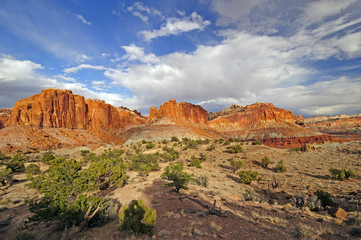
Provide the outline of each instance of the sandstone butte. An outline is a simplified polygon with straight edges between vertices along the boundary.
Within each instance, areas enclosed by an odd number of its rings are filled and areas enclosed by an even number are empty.
[[[11,113],[11,110],[7,108],[3,108],[5,109],[0,109],[0,129],[4,128],[5,127],[6,127],[7,122]]]
[[[99,100],[86,99],[82,96],[73,94],[71,90],[47,89],[43,89],[41,93],[22,100],[17,101],[13,108],[7,124],[9,126],[15,125],[28,126],[34,126],[42,128],[58,128],[81,129],[116,129],[123,128],[127,125],[132,124],[142,124],[146,122],[145,118],[132,111],[128,111],[124,108],[118,109],[111,105]]]
[[[192,104],[187,102],[177,103],[176,100],[171,100],[161,105],[158,111],[156,107],[151,107],[150,111],[149,122],[157,118],[166,117],[175,119],[179,120],[183,120],[195,123],[198,123],[208,125],[208,115],[207,111],[202,108],[201,106]]]
[[[257,124],[258,123],[266,123],[277,122],[279,123],[288,122],[296,124],[296,121],[300,121],[300,117],[295,117],[291,111],[275,107],[272,103],[256,103],[251,105],[243,107],[234,107],[233,111],[229,111],[227,114],[218,116],[213,119],[209,122],[210,125],[222,131],[229,131],[233,129],[241,128]]]

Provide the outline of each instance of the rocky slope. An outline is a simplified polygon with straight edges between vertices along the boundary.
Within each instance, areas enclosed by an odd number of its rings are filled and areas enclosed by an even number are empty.
[[[347,137],[357,139],[361,139],[361,114],[356,115],[348,115],[326,116],[322,116],[310,117],[305,119],[305,123],[307,127],[311,128],[324,133],[334,135],[340,137]]]
[[[270,103],[256,103],[251,105],[243,107],[238,106],[232,107],[226,111],[224,111],[217,115],[215,114],[212,115],[213,119],[209,121],[209,125],[216,130],[229,136],[236,136],[245,139],[261,139],[289,137],[300,137],[316,135],[319,133],[303,128],[296,123],[302,123],[302,118],[294,116],[292,112],[287,110],[275,107]]]

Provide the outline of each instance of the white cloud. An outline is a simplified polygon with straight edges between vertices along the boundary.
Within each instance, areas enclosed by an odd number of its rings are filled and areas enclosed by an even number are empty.
[[[99,65],[96,66],[88,64],[81,64],[75,67],[67,68],[63,70],[66,73],[76,73],[80,70],[86,69],[101,70],[106,70],[107,68],[103,66]]]
[[[358,0],[318,0],[320,1],[311,2],[307,4],[304,17],[309,21],[314,22],[320,21],[327,17],[335,15],[340,13],[345,9],[351,5],[353,3],[357,1]]]
[[[119,59],[123,60],[126,59],[129,61],[139,61],[143,63],[156,63],[160,61],[158,57],[156,55],[152,54],[145,54],[144,49],[140,47],[138,47],[133,44],[132,44],[128,46],[122,46],[122,47],[126,52],[126,54]]]
[[[141,31],[140,33],[143,37],[144,40],[148,42],[155,38],[167,36],[172,35],[177,35],[183,32],[187,32],[195,30],[203,30],[210,24],[210,20],[203,20],[203,18],[195,12],[194,12],[189,16],[185,16],[181,19],[172,17],[173,18],[168,18],[166,19],[166,23],[162,25],[160,29],[156,30],[148,31]]]
[[[147,23],[149,18],[148,16],[157,16],[162,17],[162,15],[160,11],[156,9],[147,7],[140,2],[136,2],[131,6],[127,7],[126,10],[131,13],[135,16],[141,19],[143,22]]]
[[[54,75],[53,78],[63,80],[69,82],[76,82],[76,79],[72,77],[70,77],[66,75],[56,74],[58,75]]]
[[[83,24],[90,26],[91,24],[91,22],[86,20],[82,15],[78,14],[76,14],[75,17],[80,20]]]
[[[213,10],[217,12],[220,16],[221,17],[217,19],[217,24],[222,25],[227,25],[231,23],[236,22],[242,17],[246,16],[250,13],[252,9],[261,4],[263,0],[241,0],[243,1],[235,0],[212,0],[211,5]]]

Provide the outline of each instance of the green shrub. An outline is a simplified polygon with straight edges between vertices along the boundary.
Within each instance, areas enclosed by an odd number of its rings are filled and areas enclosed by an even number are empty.
[[[200,153],[198,159],[202,162],[207,160],[207,155],[206,155],[202,153]]]
[[[241,144],[236,144],[238,145],[230,146],[228,148],[229,152],[232,153],[239,153],[244,151],[244,150]]]
[[[205,150],[209,151],[213,151],[215,148],[215,146],[216,145],[212,144]]]
[[[193,167],[193,166],[197,168],[202,168],[201,163],[201,161],[197,158],[194,156],[192,156],[192,159],[189,165],[187,166]]]
[[[167,162],[169,161],[173,161],[179,158],[180,157],[180,153],[173,148],[165,147],[162,148],[162,149],[164,152],[160,154],[160,156],[163,160]]]
[[[262,180],[262,177],[259,177],[259,173],[256,171],[247,170],[243,170],[238,173],[241,182],[247,184],[251,184],[252,181],[255,180],[259,181]]]
[[[244,192],[241,196],[242,200],[245,201],[250,201],[259,202],[261,199],[259,195],[252,189],[251,190],[247,189],[246,192]]]
[[[268,168],[268,165],[271,164],[271,161],[268,156],[264,156],[266,157],[262,158],[261,162],[261,166],[264,168]]]
[[[51,152],[47,152],[45,153],[44,153],[41,159],[41,162],[45,163],[50,164],[50,163],[54,158],[55,160],[55,155]]]
[[[262,142],[258,139],[256,139],[255,142],[252,142],[252,145],[262,145]]]
[[[224,141],[224,140],[222,137],[221,140],[220,138],[218,142],[220,143],[218,144],[222,144]]]
[[[7,168],[6,168],[2,170],[0,170],[0,182],[3,186],[7,185],[11,183],[12,179],[13,178],[11,169]]]
[[[84,157],[85,156],[89,154],[91,152],[88,150],[81,150],[80,155]]]
[[[292,200],[292,205],[299,208],[306,207],[312,211],[318,211],[323,209],[321,202],[321,201],[318,197],[314,195],[308,196],[303,196],[299,195],[301,196],[295,196]]]
[[[282,160],[280,160],[275,167],[275,172],[286,172],[287,170],[287,169],[284,164],[284,161]]]
[[[351,178],[358,179],[358,175],[356,173],[349,169],[350,170],[342,169],[330,168],[329,171],[330,172],[332,177],[338,179],[338,180],[342,180]]]
[[[0,164],[4,164],[10,160],[12,158],[10,156],[6,156],[6,155],[0,152]]]
[[[171,162],[165,169],[161,176],[162,179],[165,179],[173,182],[168,183],[167,186],[171,187],[175,187],[177,192],[179,192],[181,188],[182,189],[187,189],[188,182],[189,183],[192,179],[192,175],[191,175],[187,173],[183,172],[183,164],[181,163],[175,165]]]
[[[123,207],[121,212],[119,216],[119,225],[118,230],[122,231],[125,230],[131,230],[135,234],[149,234],[149,236],[153,236],[155,232],[156,216],[156,209],[151,209],[144,205],[141,199],[133,200],[130,204]]]
[[[229,139],[223,143],[224,146],[229,145],[230,145],[231,141]]]
[[[122,187],[128,178],[129,178],[125,171],[126,171],[127,167],[122,160],[117,160],[109,158],[104,158],[100,157],[97,161],[92,161],[87,170],[81,173],[81,180],[85,182],[90,189],[96,189],[103,190],[107,188],[112,185],[116,185]]]
[[[40,169],[38,165],[34,164],[31,164],[27,166],[25,170],[26,174],[30,176],[33,175],[35,175],[40,173]]]
[[[170,141],[173,142],[179,142],[179,140],[176,136],[172,136]]]
[[[48,221],[53,220],[58,222],[60,228],[76,225],[83,221],[84,216],[89,207],[89,203],[91,203],[91,213],[99,206],[102,209],[95,215],[91,221],[95,220],[101,216],[103,211],[102,205],[104,200],[96,196],[91,196],[83,194],[89,189],[89,186],[87,180],[80,172],[81,168],[80,164],[76,161],[72,159],[55,159],[51,161],[50,169],[36,177],[32,178],[32,182],[28,186],[38,189],[44,196],[38,201],[32,201],[30,204],[30,210],[34,215],[29,218],[30,222]]]
[[[151,149],[155,147],[155,146],[154,142],[150,142],[146,144],[146,148],[148,149]]]
[[[230,161],[232,170],[234,174],[237,170],[238,170],[243,166],[243,162],[241,160],[237,160],[231,159]]]
[[[321,190],[318,190],[313,194],[318,197],[318,198],[321,202],[322,207],[324,208],[328,206],[332,206],[334,204],[332,199],[331,198],[331,194],[325,191]]]
[[[24,155],[20,153],[15,153],[12,158],[8,159],[7,160],[4,164],[5,164],[6,168],[10,169],[14,174],[14,172],[23,171],[25,167],[24,163],[26,162]]]
[[[141,175],[148,175],[151,171],[155,171],[160,169],[159,165],[158,164],[158,159],[159,157],[155,154],[138,154],[130,157],[129,168],[131,170],[135,170]]]

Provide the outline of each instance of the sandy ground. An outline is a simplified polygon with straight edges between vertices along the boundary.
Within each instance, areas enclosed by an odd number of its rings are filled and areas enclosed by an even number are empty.
[[[319,189],[329,192],[337,204],[348,212],[349,217],[355,216],[357,209],[357,203],[361,201],[361,187],[360,180],[352,179],[341,181],[330,178],[329,167],[351,169],[361,175],[361,157],[357,154],[361,147],[361,142],[337,143],[328,143],[316,146],[316,150],[304,152],[287,149],[280,149],[272,148],[262,145],[243,145],[245,152],[234,154],[228,153],[227,147],[220,144],[215,144],[215,150],[211,151],[206,150],[212,142],[206,145],[201,145],[194,149],[184,150],[184,146],[177,145],[173,147],[182,153],[179,160],[187,164],[193,155],[198,156],[201,152],[207,156],[207,160],[202,163],[202,168],[185,167],[186,172],[193,173],[195,177],[204,176],[208,178],[208,187],[203,187],[193,182],[189,185],[189,189],[176,193],[172,189],[165,187],[166,181],[159,179],[163,170],[152,172],[146,177],[141,177],[135,172],[129,172],[130,179],[123,188],[112,188],[98,193],[123,205],[134,199],[141,198],[148,206],[157,209],[156,233],[153,237],[145,236],[136,237],[116,231],[118,223],[117,219],[102,227],[85,229],[73,239],[294,239],[298,237],[301,230],[307,234],[301,236],[305,239],[358,239],[349,234],[350,229],[355,226],[348,225],[345,221],[331,217],[326,211],[312,212],[307,209],[301,209],[293,207],[289,204],[294,196],[312,194]],[[11,224],[0,228],[0,239],[5,239],[16,231],[23,231],[23,222],[30,213],[27,207],[26,200],[40,196],[36,191],[25,187],[26,181],[25,174],[17,174],[14,178],[18,180],[9,187],[2,187],[0,193],[0,220],[11,218]],[[248,170],[258,171],[263,178],[261,182],[254,182],[250,185],[240,183],[238,176],[229,169],[231,158],[243,160],[242,170]],[[224,217],[208,214],[208,210],[188,199],[179,199],[185,195],[191,197],[211,206],[216,199],[216,207],[221,209]],[[131,146],[122,146],[127,151],[133,151],[133,145],[140,147],[144,153],[153,153],[161,150],[165,144],[157,143],[154,149],[146,150],[145,144],[135,143]],[[80,159],[80,151],[88,148],[80,148],[56,150],[56,156],[67,155]],[[273,168],[279,160],[284,160],[287,171],[283,173],[276,173]],[[61,232],[50,234],[45,230],[43,234],[38,235],[39,240],[46,235],[48,239],[59,239]],[[269,157],[273,163],[266,169],[262,168],[259,163],[264,156]],[[254,196],[254,201],[245,201],[245,193],[251,191]],[[276,190],[270,187],[271,180],[275,178],[280,185]],[[107,148],[99,148],[92,151],[99,154]],[[169,163],[159,163],[162,169]],[[51,226],[40,226],[50,230]],[[167,145],[172,146],[174,142]],[[234,145],[239,143],[230,143]]]

